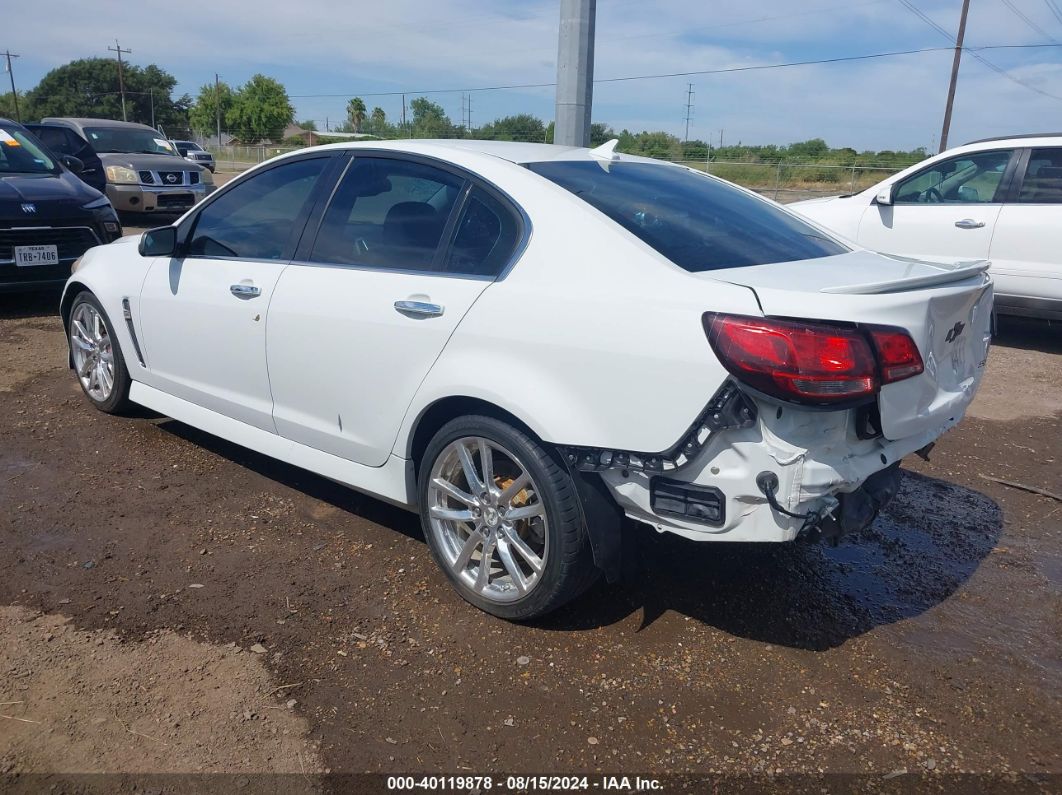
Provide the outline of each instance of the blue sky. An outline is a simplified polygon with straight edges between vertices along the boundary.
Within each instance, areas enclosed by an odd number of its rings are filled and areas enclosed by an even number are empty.
[[[292,95],[299,119],[342,119],[347,98],[357,93],[395,118],[401,111],[401,98],[370,93],[553,82],[559,1],[491,2],[484,0],[404,0],[339,2],[335,0],[183,0],[167,4],[108,0],[73,7],[68,0],[38,0],[6,11],[0,46],[23,55],[14,64],[20,88],[30,88],[51,68],[78,57],[106,56],[116,34],[135,64],[156,63],[178,77],[178,92],[194,93],[217,72],[234,85],[261,71],[280,80]],[[832,145],[864,149],[934,147],[940,128],[951,55],[950,51],[831,65],[596,84],[593,118],[618,128],[663,130],[683,134],[687,82],[695,92],[691,137],[747,143],[783,143],[821,136]],[[896,0],[764,0],[741,4],[716,0],[598,0],[596,78],[728,68],[949,45],[947,40]],[[1013,80],[964,55],[951,137],[952,143],[1009,132],[1062,129],[1062,47],[982,51]],[[1062,42],[1062,25],[1046,0],[1011,0],[1034,24],[1030,25],[1000,0],[972,0],[967,41],[972,46]],[[552,119],[553,88],[473,92],[473,125],[522,110]],[[908,0],[952,35],[956,29],[962,0]],[[462,116],[460,91],[430,95],[458,122]],[[1047,97],[1016,81],[1060,97]]]

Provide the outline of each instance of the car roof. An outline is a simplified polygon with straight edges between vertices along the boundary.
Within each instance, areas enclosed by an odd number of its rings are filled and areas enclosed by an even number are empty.
[[[987,143],[993,143],[1014,140],[1018,140],[1038,138],[1054,138],[1058,139],[1062,138],[1062,132],[1048,132],[1046,133],[1026,133],[984,138],[968,142],[963,145],[969,145]]]
[[[134,129],[156,131],[148,125],[132,122],[127,122],[108,119],[84,117],[47,117],[42,119],[42,123],[53,123],[57,122],[71,124],[80,128],[89,127],[104,127]]]
[[[563,160],[599,160],[594,149],[542,143],[463,139],[396,139],[398,140],[349,141],[327,144],[314,148],[353,150],[364,149],[430,153],[445,157],[447,153],[471,153],[491,156],[519,165],[539,162]],[[636,162],[663,163],[667,162],[617,152],[604,160]]]

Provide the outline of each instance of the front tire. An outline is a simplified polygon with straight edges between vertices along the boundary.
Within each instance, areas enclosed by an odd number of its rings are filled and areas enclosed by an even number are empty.
[[[109,414],[125,413],[131,405],[128,398],[131,381],[113,326],[101,304],[91,292],[83,291],[75,298],[71,310],[68,328],[68,339],[73,367],[83,391],[95,408]]]
[[[511,620],[526,620],[546,614],[581,594],[597,577],[576,489],[568,470],[536,439],[504,422],[488,416],[467,416],[450,421],[431,439],[420,465],[418,489],[422,527],[434,558],[463,598],[491,615]]]

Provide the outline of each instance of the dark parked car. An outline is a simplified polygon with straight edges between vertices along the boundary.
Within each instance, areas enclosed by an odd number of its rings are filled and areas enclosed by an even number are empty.
[[[91,247],[117,239],[122,233],[118,218],[107,197],[78,178],[74,172],[82,169],[81,161],[70,155],[55,156],[24,127],[14,122],[0,118],[0,290],[25,289],[62,285],[69,276],[73,262]]]
[[[102,193],[106,194],[106,178],[102,161],[87,141],[70,128],[39,123],[26,123],[22,125],[36,136],[49,150],[61,159],[65,156],[75,157],[81,161],[83,166],[82,170],[78,175],[85,182]]]

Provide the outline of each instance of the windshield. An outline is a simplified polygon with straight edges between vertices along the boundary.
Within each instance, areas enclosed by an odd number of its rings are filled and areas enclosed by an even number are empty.
[[[17,173],[28,173],[51,174],[57,171],[56,163],[35,140],[21,130],[12,126],[0,125],[0,174]]]
[[[175,155],[172,146],[157,133],[148,129],[96,127],[85,128],[85,132],[94,150],[99,153],[135,153]]]
[[[174,141],[175,145],[180,149],[198,151],[202,151],[201,147],[197,143],[188,141]]]
[[[529,169],[577,195],[683,269],[692,272],[819,258],[846,253],[848,248],[789,213],[763,199],[750,195],[727,183],[684,168],[666,164],[638,163],[600,163],[592,161],[554,161],[527,164]]]

